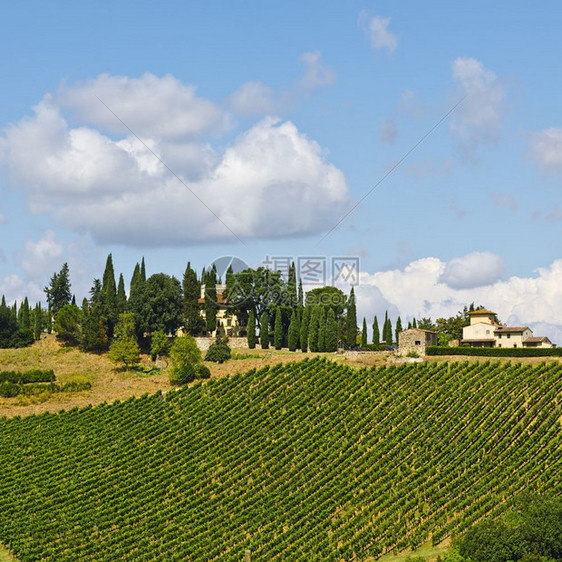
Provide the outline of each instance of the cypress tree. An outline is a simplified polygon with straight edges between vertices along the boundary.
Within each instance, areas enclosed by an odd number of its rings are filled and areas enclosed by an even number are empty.
[[[287,305],[293,308],[295,308],[298,304],[297,282],[296,277],[296,269],[293,261],[289,267],[287,283],[287,291],[289,297]]]
[[[380,330],[379,328],[377,316],[375,314],[374,319],[374,321],[372,326],[373,330],[372,341],[373,344],[378,345],[380,344]]]
[[[308,332],[310,317],[310,306],[306,306],[303,310],[301,323],[300,326],[300,349],[304,352],[308,352]]]
[[[326,350],[326,306],[320,306],[318,316],[318,352],[325,352]]]
[[[253,350],[256,346],[256,323],[255,312],[252,310],[250,310],[248,322],[248,329],[247,333],[248,347]]]
[[[182,285],[182,312],[185,331],[193,336],[199,335],[204,327],[204,322],[200,312],[200,306],[198,301],[201,293],[201,286],[198,279],[195,270],[191,268],[190,262],[188,262],[184,273]]]
[[[269,320],[268,316],[267,311],[264,311],[261,316],[260,325],[260,344],[263,349],[269,349]]]
[[[41,335],[42,327],[42,312],[40,303],[37,303],[34,312],[34,328],[33,326],[34,336],[35,340],[39,340]]]
[[[412,328],[412,324],[410,320],[408,323],[408,325],[407,329],[411,329]]]
[[[28,299],[26,296],[21,306],[18,315],[18,324],[21,330],[31,330],[30,312]]]
[[[299,343],[299,339],[300,335],[299,336],[298,315],[294,310],[292,313],[288,331],[288,347],[290,351],[296,351]]]
[[[117,307],[119,314],[125,312],[127,305],[127,298],[125,290],[124,278],[122,273],[120,273],[117,292]]]
[[[302,307],[304,306],[304,296],[302,284],[302,279],[299,279],[298,292],[298,305]]]
[[[274,346],[276,350],[282,349],[283,339],[283,332],[282,313],[280,308],[277,308],[275,316],[274,333]]]
[[[311,352],[318,352],[319,326],[319,306],[314,305],[311,311],[308,334],[308,346]]]
[[[207,275],[205,282],[205,302],[204,306],[205,310],[205,317],[206,329],[210,336],[217,328],[217,313],[218,307],[217,303],[216,280],[216,270],[214,267]]]
[[[44,292],[46,293],[47,301],[51,308],[53,315],[56,315],[59,310],[65,305],[70,303],[72,298],[71,287],[69,277],[69,268],[67,263],[64,263],[59,273],[54,273],[48,286],[44,288]]]
[[[338,340],[338,328],[335,313],[335,311],[330,307],[327,312],[325,335],[325,352],[334,352],[337,350]]]
[[[399,333],[403,330],[400,316],[399,315],[396,322],[395,333],[395,340],[398,345],[399,339]]]
[[[47,314],[46,325],[47,333],[50,334],[52,333],[52,312],[50,304],[48,305]]]
[[[412,324],[412,328],[417,328],[417,323],[415,318],[413,318]]]
[[[147,277],[146,276],[146,270],[144,257],[143,255],[141,262],[140,273],[142,282],[146,282]]]
[[[117,300],[117,291],[113,264],[112,259],[112,254],[110,253],[107,258],[106,262],[106,266],[104,271],[102,285],[103,301],[101,313],[102,318],[106,326],[106,330],[110,339],[113,335],[115,326],[117,322],[119,315]]]
[[[354,289],[352,286],[351,290],[350,295],[347,306],[346,329],[346,343],[348,348],[352,348],[356,345],[357,335],[357,319],[355,297]]]
[[[361,347],[365,348],[367,345],[368,340],[367,339],[367,329],[366,320],[364,316],[363,321],[361,337]]]

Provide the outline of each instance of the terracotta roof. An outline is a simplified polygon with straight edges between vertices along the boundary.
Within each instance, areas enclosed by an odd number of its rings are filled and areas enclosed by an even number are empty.
[[[217,294],[217,304],[226,304],[226,298],[221,294]],[[198,301],[199,304],[203,304],[205,303],[205,299],[203,298],[199,298]]]
[[[549,338],[545,336],[541,336],[543,337],[529,337],[524,340],[523,339],[523,343],[539,343],[547,341],[550,342]]]
[[[527,326],[519,327],[499,326],[495,329],[494,333],[521,333],[530,328],[526,327]]]
[[[482,309],[480,310],[469,311],[468,314],[471,315],[480,315],[484,314],[489,315],[495,315],[496,313],[492,311],[484,309]]]

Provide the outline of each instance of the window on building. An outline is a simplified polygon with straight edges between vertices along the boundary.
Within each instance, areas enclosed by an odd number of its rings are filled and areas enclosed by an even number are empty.
[[[507,334],[507,338],[510,339],[510,334]]]
[[[421,345],[421,341],[419,340],[415,340],[415,345]]]
[[[500,347],[501,349],[502,345],[501,342],[500,344],[499,342],[498,347]]]
[[[486,333],[487,335],[490,334],[490,330],[486,330]]]
[[[502,334],[498,334],[498,338],[501,339],[502,338]]]
[[[230,327],[231,325],[231,319],[228,319],[227,322],[227,326]]]
[[[515,349],[517,347],[517,343],[514,343],[513,346]]]

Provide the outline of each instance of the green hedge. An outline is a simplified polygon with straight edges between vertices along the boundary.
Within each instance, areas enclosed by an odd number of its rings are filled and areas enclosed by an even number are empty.
[[[59,385],[54,383],[44,384],[26,384],[24,385],[11,382],[0,382],[0,397],[9,398],[21,395],[28,396],[42,394],[46,392],[50,393],[77,392],[89,390],[91,389],[91,383],[87,382],[83,383],[74,382],[70,382],[63,385]]]
[[[0,371],[0,383],[4,382],[8,382],[16,384],[22,384],[46,382],[55,382],[55,375],[53,370],[48,370],[34,369],[23,372],[9,371]]]
[[[483,347],[459,347],[437,346],[428,346],[426,349],[426,355],[452,355],[475,356],[502,357],[535,357],[562,356],[562,348],[503,348],[493,347],[489,348]]]

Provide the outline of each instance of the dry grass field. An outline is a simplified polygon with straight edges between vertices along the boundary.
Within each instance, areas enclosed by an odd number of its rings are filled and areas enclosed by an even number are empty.
[[[77,349],[62,346],[53,335],[43,335],[41,339],[28,348],[18,349],[0,349],[0,370],[12,370],[21,371],[34,368],[53,369],[59,383],[76,382],[89,382],[93,385],[90,391],[71,393],[52,394],[46,401],[36,397],[0,398],[0,417],[24,416],[46,412],[51,412],[115,401],[158,391],[169,391],[171,387],[166,369],[155,375],[143,376],[130,371],[124,371],[109,360],[107,356],[81,352]],[[389,353],[366,354],[357,360],[349,361],[342,355],[332,354],[321,354],[257,349],[253,350],[242,349],[233,351],[237,358],[223,364],[207,363],[214,378],[282,362],[289,362],[316,355],[324,355],[336,360],[358,367],[377,364],[383,364],[388,360]],[[143,356],[142,365],[150,368],[151,362],[148,356]]]

